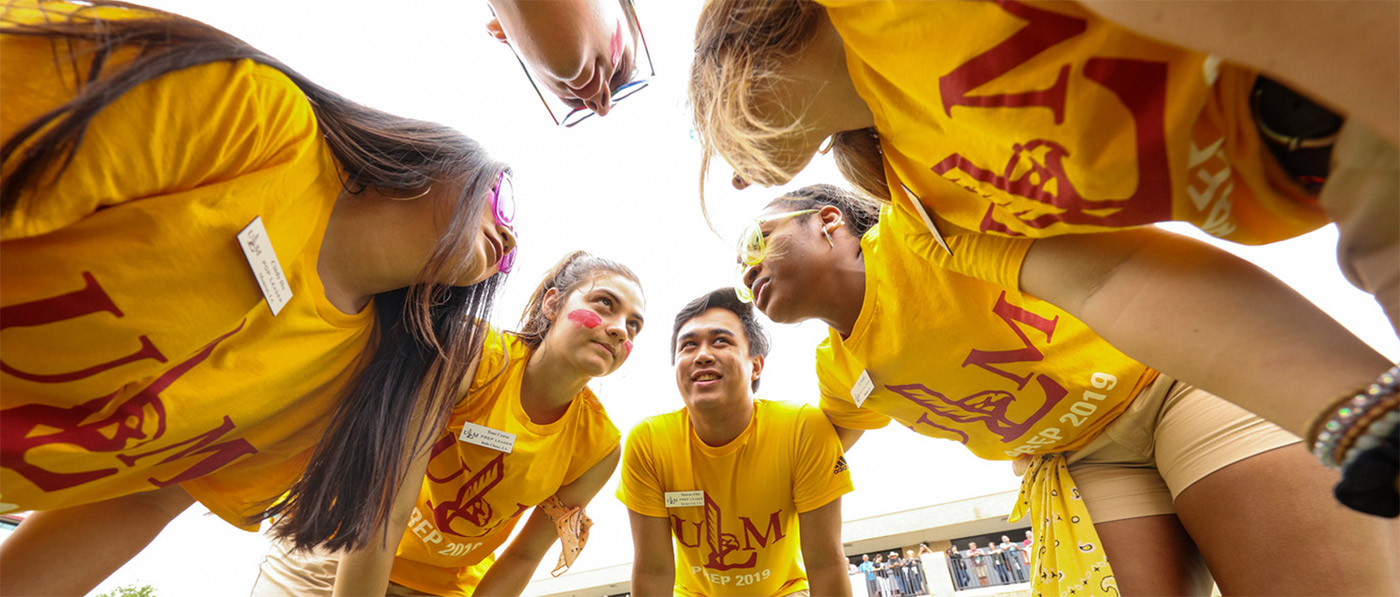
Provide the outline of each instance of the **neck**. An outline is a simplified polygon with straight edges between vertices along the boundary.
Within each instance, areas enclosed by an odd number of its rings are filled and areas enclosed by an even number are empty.
[[[395,201],[384,198],[372,190],[368,189],[356,196],[341,191],[327,226],[317,263],[317,270],[325,289],[327,299],[339,310],[346,313],[358,313],[375,294],[406,287],[412,284],[423,264],[424,256],[431,253],[436,235],[423,234],[425,218],[431,231],[432,202],[423,200]]]
[[[864,257],[859,244],[859,240],[848,234],[832,235],[838,238],[836,249],[844,256],[834,266],[825,269],[827,281],[825,287],[830,290],[830,299],[821,303],[815,316],[846,338],[850,335],[863,307],[867,290]]]
[[[566,413],[573,399],[586,385],[592,377],[578,371],[561,358],[557,358],[558,352],[547,350],[548,346],[543,344],[533,352],[526,366],[521,385],[521,403],[527,415],[536,424],[547,424],[556,421]]]
[[[815,97],[803,117],[804,123],[811,127],[819,140],[836,133],[875,126],[873,113],[858,92],[848,70],[843,42],[835,28],[824,15],[810,45],[803,52],[807,57],[799,68],[798,77],[809,81]]]
[[[735,440],[748,426],[753,418],[755,406],[750,395],[732,405],[726,405],[720,408],[688,408],[691,420],[697,436],[708,446],[717,447],[725,445]]]

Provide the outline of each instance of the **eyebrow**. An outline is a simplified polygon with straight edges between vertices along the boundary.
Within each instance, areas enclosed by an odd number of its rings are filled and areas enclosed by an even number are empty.
[[[607,296],[617,302],[625,304],[630,304],[624,299],[612,291],[604,288],[598,288],[596,291],[606,295]],[[644,318],[637,310],[632,309],[629,317],[636,319],[639,326],[644,326],[645,322]]]
[[[692,330],[680,335],[677,339],[678,344],[683,341],[695,338],[702,335],[716,336],[721,335],[735,336],[735,333],[727,328],[721,327],[714,327],[698,330]]]

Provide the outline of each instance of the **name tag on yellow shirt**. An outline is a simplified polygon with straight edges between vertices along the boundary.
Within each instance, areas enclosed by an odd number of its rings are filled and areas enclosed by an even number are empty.
[[[867,371],[863,369],[860,377],[859,377],[851,391],[851,395],[857,407],[861,407],[863,403],[873,391],[874,385]]]
[[[704,492],[700,490],[693,491],[671,492],[666,492],[664,496],[666,508],[693,507],[699,507],[704,506]]]
[[[511,433],[471,423],[466,421],[458,440],[506,453],[511,453],[517,436]]]
[[[285,306],[292,296],[289,284],[270,242],[265,227],[259,215],[237,235],[239,244],[247,259],[263,295],[274,316]]]

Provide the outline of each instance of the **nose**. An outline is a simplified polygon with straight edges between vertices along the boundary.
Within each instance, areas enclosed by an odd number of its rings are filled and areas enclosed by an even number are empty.
[[[496,224],[497,231],[501,236],[504,253],[508,254],[516,249],[518,240],[512,224]]]
[[[604,81],[600,87],[598,92],[592,97],[584,100],[585,106],[599,116],[605,116],[609,113],[611,106],[611,93],[608,82]]]
[[[701,366],[710,364],[714,362],[714,359],[710,352],[709,347],[702,342],[697,349],[693,358],[693,363]]]
[[[618,314],[605,320],[605,331],[610,338],[617,340],[625,340],[627,336],[626,324],[625,319],[622,315]]]

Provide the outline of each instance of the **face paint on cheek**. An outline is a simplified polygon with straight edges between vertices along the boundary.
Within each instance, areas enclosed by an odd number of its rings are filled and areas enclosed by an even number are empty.
[[[622,26],[619,20],[616,30],[611,39],[610,44],[610,57],[612,69],[616,70],[619,64],[623,53]]]
[[[631,351],[632,353],[633,344],[631,341],[624,341],[625,356],[630,356]]]
[[[602,318],[594,312],[583,309],[578,309],[571,312],[567,315],[568,319],[577,325],[589,329],[593,329],[602,324]]]

